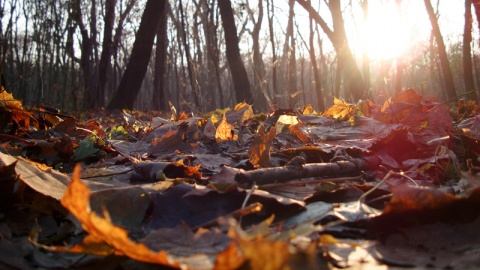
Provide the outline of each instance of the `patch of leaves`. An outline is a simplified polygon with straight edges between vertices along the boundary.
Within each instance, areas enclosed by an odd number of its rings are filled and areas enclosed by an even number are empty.
[[[449,268],[468,268],[477,265],[480,242],[478,235],[480,180],[479,148],[480,128],[477,103],[461,102],[450,108],[434,100],[426,100],[413,89],[406,89],[379,106],[368,100],[352,105],[338,98],[324,114],[318,114],[308,105],[301,110],[287,109],[277,110],[268,115],[254,115],[251,106],[245,103],[199,116],[176,111],[171,103],[171,113],[112,111],[99,110],[71,117],[51,108],[42,107],[29,112],[6,91],[0,92],[0,110],[2,114],[0,168],[0,268],[41,269],[108,267],[122,269],[132,267],[141,268],[158,264],[173,268],[212,269],[273,269],[369,267],[388,266]]]

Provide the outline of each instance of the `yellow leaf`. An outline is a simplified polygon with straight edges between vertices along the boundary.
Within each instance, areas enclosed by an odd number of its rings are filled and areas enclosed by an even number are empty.
[[[322,114],[322,116],[329,117],[330,117],[341,120],[345,120],[349,119],[352,115],[354,115],[355,110],[355,106],[335,97],[334,98],[334,105],[333,105]]]
[[[2,87],[1,91],[0,92],[0,106],[4,106],[13,107],[19,109],[23,109],[21,101],[14,99],[13,95],[10,93],[9,93]]]
[[[234,139],[232,132],[233,130],[233,126],[228,123],[224,114],[223,117],[222,121],[219,125],[216,130],[215,137],[217,143],[223,142],[225,141]]]

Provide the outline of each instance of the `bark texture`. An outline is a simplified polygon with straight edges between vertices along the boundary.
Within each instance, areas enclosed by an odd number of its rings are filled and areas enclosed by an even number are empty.
[[[139,28],[133,46],[131,55],[124,74],[120,82],[118,89],[108,106],[109,109],[132,109],[136,98],[138,94],[144,78],[150,58],[156,33],[161,17],[160,15],[166,7],[166,0],[148,0],[146,4]]]
[[[246,69],[241,58],[239,47],[239,41],[235,24],[233,11],[230,0],[220,0],[218,4],[223,25],[225,38],[227,59],[233,82],[236,100],[236,102],[240,102],[244,101],[248,103],[252,103],[253,97],[250,89],[250,85]]]

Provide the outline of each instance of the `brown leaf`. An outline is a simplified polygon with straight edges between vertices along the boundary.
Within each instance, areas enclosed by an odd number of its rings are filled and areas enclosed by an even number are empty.
[[[204,128],[203,135],[205,138],[210,139],[214,139],[216,134],[216,128],[214,124],[213,123],[210,118],[208,118]]]
[[[271,166],[270,157],[270,149],[276,134],[276,130],[273,126],[268,133],[265,133],[263,125],[257,134],[254,138],[252,147],[248,150],[249,160],[254,166],[256,168],[265,168]]]
[[[385,211],[379,216],[373,220],[374,227],[381,231],[388,231],[400,227],[406,227],[439,221],[444,222],[470,222],[480,215],[480,210],[477,208],[480,201],[480,189],[476,189],[466,198],[455,196],[438,189],[428,188],[414,188],[403,185],[394,187],[392,189],[393,196],[389,204],[385,207]]]
[[[184,123],[179,126],[177,130],[170,130],[163,136],[159,138],[153,140],[149,148],[148,152],[153,155],[157,155],[161,153],[171,153],[177,151],[183,152],[186,151],[190,151],[194,146],[194,144],[191,144],[184,141],[184,135],[188,128],[188,123]]]
[[[6,164],[10,164],[17,162],[15,169],[16,173],[20,175],[20,179],[32,188],[38,192],[56,199],[60,199],[65,191],[67,183],[69,182],[69,178],[65,175],[56,171],[50,170],[52,169],[48,167],[43,170],[39,168],[36,163],[27,161],[20,157],[16,158],[11,156],[0,153],[0,160]]]
[[[0,91],[0,108],[1,114],[3,119],[0,119],[0,127],[2,131],[5,127],[5,125],[9,123],[14,122],[20,127],[24,128],[28,128],[30,125],[30,120],[37,121],[33,117],[30,112],[25,111],[22,106],[22,102],[18,100],[14,99],[13,95],[9,93],[2,87]]]
[[[166,177],[171,178],[192,178],[197,180],[201,179],[202,175],[203,174],[199,171],[200,165],[196,166],[188,166],[184,165],[183,160],[179,160],[179,161],[171,163],[164,168],[163,171]]]
[[[85,239],[84,244],[97,244],[106,243],[114,249],[116,254],[121,254],[140,261],[152,263],[156,263],[178,268],[179,266],[170,259],[165,251],[154,252],[142,243],[137,243],[130,240],[127,231],[120,227],[112,224],[108,217],[100,217],[90,209],[90,199],[91,193],[87,186],[80,181],[80,166],[76,165],[72,180],[69,185],[67,190],[61,201],[62,205],[68,209],[82,224],[83,228],[89,233],[89,237]],[[84,252],[79,246],[77,252]],[[68,249],[64,251],[70,251]]]
[[[248,119],[252,118],[254,116],[252,108],[252,106],[244,102],[235,105],[234,109],[229,111],[225,113],[228,123],[237,126],[241,125],[242,123]]]

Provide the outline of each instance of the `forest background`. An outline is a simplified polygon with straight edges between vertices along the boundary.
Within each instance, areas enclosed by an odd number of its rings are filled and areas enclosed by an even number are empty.
[[[180,110],[202,112],[232,106],[243,99],[260,111],[267,111],[272,108],[294,108],[309,104],[320,111],[332,104],[334,96],[353,101],[368,98],[380,103],[403,88],[415,88],[420,94],[450,103],[462,98],[478,99],[480,71],[478,20],[480,16],[480,0],[452,1],[448,0],[358,1],[261,0],[257,1],[235,0],[195,0],[181,1],[139,0],[43,0],[0,0],[0,31],[1,85],[28,106],[49,105],[71,112],[103,107],[145,110],[167,110],[169,100]],[[134,73],[127,76],[129,62]],[[135,50],[135,42],[144,45]],[[140,58],[148,59],[142,65]],[[245,71],[247,77],[240,77]]]

